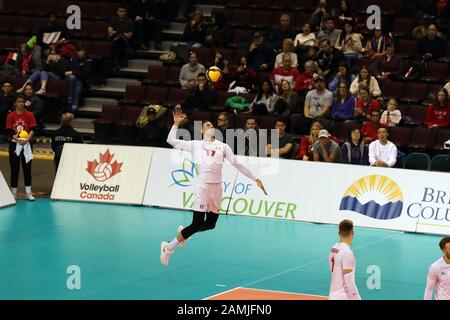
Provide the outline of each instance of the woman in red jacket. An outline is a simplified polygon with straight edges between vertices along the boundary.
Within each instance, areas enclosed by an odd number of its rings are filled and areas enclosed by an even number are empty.
[[[436,97],[431,105],[428,107],[424,123],[428,128],[444,128],[449,126],[450,122],[450,107],[449,96],[447,90],[442,88],[437,92]]]
[[[319,132],[323,129],[323,127],[320,122],[314,122],[311,126],[310,130],[310,134],[309,136],[305,136],[301,139],[299,152],[298,153],[296,157],[297,160],[301,160],[308,161],[312,159],[313,158],[313,154],[312,147],[317,140],[318,142],[318,136]]]

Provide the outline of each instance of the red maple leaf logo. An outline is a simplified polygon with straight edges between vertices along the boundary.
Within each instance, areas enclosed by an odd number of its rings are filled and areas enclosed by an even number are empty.
[[[103,182],[111,178],[117,174],[121,172],[121,168],[124,163],[118,163],[116,159],[112,164],[112,160],[115,155],[110,153],[109,149],[103,154],[100,153],[99,160],[98,162],[96,158],[94,161],[88,161],[88,164],[86,170],[92,177],[98,181]]]

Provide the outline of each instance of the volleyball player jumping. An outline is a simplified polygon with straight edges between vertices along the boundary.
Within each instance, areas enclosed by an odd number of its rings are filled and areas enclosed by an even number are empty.
[[[215,139],[215,130],[212,122],[205,122],[202,127],[203,140],[199,141],[187,141],[176,139],[176,134],[178,127],[182,122],[185,117],[180,108],[176,108],[173,113],[174,123],[168,136],[167,142],[175,148],[179,150],[191,152],[193,156],[193,161],[198,167],[199,174],[196,179],[194,195],[194,205],[193,220],[191,224],[185,228],[179,227],[177,236],[170,242],[162,242],[160,254],[161,263],[166,266],[177,245],[181,247],[185,247],[185,241],[195,233],[204,231],[214,229],[219,216],[222,197],[222,166],[226,158],[233,166],[250,179],[256,182],[263,192],[267,195],[262,181],[254,176],[252,172],[245,166],[239,162],[228,145]]]

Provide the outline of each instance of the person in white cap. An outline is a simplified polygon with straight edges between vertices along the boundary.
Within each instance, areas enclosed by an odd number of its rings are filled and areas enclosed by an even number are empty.
[[[318,135],[319,140],[314,143],[313,147],[313,157],[314,161],[327,162],[331,163],[338,162],[340,153],[340,148],[338,144],[334,141],[330,139],[331,134],[325,129],[321,129]]]
[[[160,260],[162,264],[167,266],[170,258],[177,246],[184,247],[186,240],[196,233],[214,229],[220,213],[222,196],[222,169],[225,158],[237,169],[244,175],[256,183],[258,186],[267,195],[263,184],[261,180],[254,176],[252,172],[245,166],[239,162],[228,145],[215,139],[215,129],[212,123],[208,121],[203,124],[202,128],[203,140],[186,141],[177,139],[176,134],[178,127],[183,121],[185,117],[180,108],[176,108],[173,114],[174,123],[166,141],[176,149],[192,153],[193,161],[198,166],[198,175],[196,178],[194,196],[194,208],[192,224],[185,228],[179,226],[177,235],[171,242],[161,242]]]

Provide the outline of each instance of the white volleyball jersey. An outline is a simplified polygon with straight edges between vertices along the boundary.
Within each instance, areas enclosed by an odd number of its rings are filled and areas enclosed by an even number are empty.
[[[355,267],[356,267],[355,258],[353,253],[349,245],[345,243],[336,243],[332,248],[329,255],[329,262],[332,275],[331,280],[329,295],[329,299],[351,300],[346,291],[344,276],[343,270],[348,269],[353,269],[353,278],[356,272]]]

